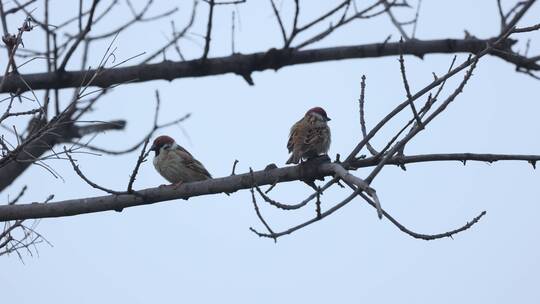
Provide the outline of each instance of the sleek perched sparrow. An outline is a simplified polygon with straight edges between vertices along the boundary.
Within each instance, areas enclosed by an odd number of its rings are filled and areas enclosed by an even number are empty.
[[[331,120],[327,115],[324,109],[320,107],[314,107],[306,112],[305,116],[292,126],[287,145],[289,153],[293,152],[286,164],[294,163],[295,164],[299,163],[302,159],[306,160],[327,153],[330,147],[331,137],[330,130],[327,124],[327,122]]]
[[[186,150],[175,142],[173,138],[164,135],[156,138],[150,150],[155,152],[155,156],[153,162],[155,168],[165,179],[174,184],[180,184],[184,182],[188,182],[205,180],[211,178],[210,174],[201,163],[197,160]]]

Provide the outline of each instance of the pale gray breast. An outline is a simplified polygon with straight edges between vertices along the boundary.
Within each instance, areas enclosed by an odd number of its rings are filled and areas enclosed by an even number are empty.
[[[320,150],[316,152],[318,153],[327,153],[329,149],[331,141],[331,136],[330,129],[326,121],[318,120],[316,120],[313,124],[314,128],[316,128],[321,140],[319,148]]]
[[[172,183],[176,183],[185,179],[182,175],[185,173],[185,169],[183,165],[183,161],[180,155],[178,154],[165,149],[160,152],[158,156],[154,157],[153,164],[157,171],[167,180]]]

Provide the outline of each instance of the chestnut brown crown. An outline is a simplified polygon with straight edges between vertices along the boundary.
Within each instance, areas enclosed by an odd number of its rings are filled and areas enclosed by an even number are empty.
[[[175,143],[174,139],[166,135],[163,135],[156,138],[155,139],[151,148],[150,149],[151,151],[155,151],[158,152],[162,147],[166,145],[171,145]]]
[[[320,115],[322,117],[327,121],[329,121],[331,120],[328,116],[325,110],[321,107],[314,107],[307,111],[306,114],[307,115],[311,113],[316,113]]]

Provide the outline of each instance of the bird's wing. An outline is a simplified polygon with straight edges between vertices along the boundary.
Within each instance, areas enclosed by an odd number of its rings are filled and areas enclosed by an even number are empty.
[[[287,148],[289,153],[291,153],[294,149],[295,142],[296,143],[304,141],[302,140],[298,141],[298,137],[303,135],[302,129],[303,119],[301,119],[301,120],[297,122],[291,127],[287,144]]]
[[[184,165],[186,167],[209,178],[211,178],[211,174],[207,171],[205,167],[186,150],[182,147],[178,145],[175,150],[176,154],[177,152],[181,158]]]

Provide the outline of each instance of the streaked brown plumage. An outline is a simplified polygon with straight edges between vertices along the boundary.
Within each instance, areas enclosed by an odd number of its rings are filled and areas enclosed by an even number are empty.
[[[316,107],[307,111],[304,117],[294,124],[291,129],[287,146],[289,153],[292,153],[286,164],[294,163],[295,164],[299,163],[302,159],[305,160],[327,153],[329,149],[331,141],[331,137],[330,130],[327,124],[330,119],[323,108]]]
[[[211,178],[210,174],[201,163],[192,156],[189,152],[179,145],[169,136],[159,136],[154,141],[151,150],[156,152],[153,162],[155,168],[165,179],[174,184],[178,184],[184,182],[188,182],[205,180]]]

